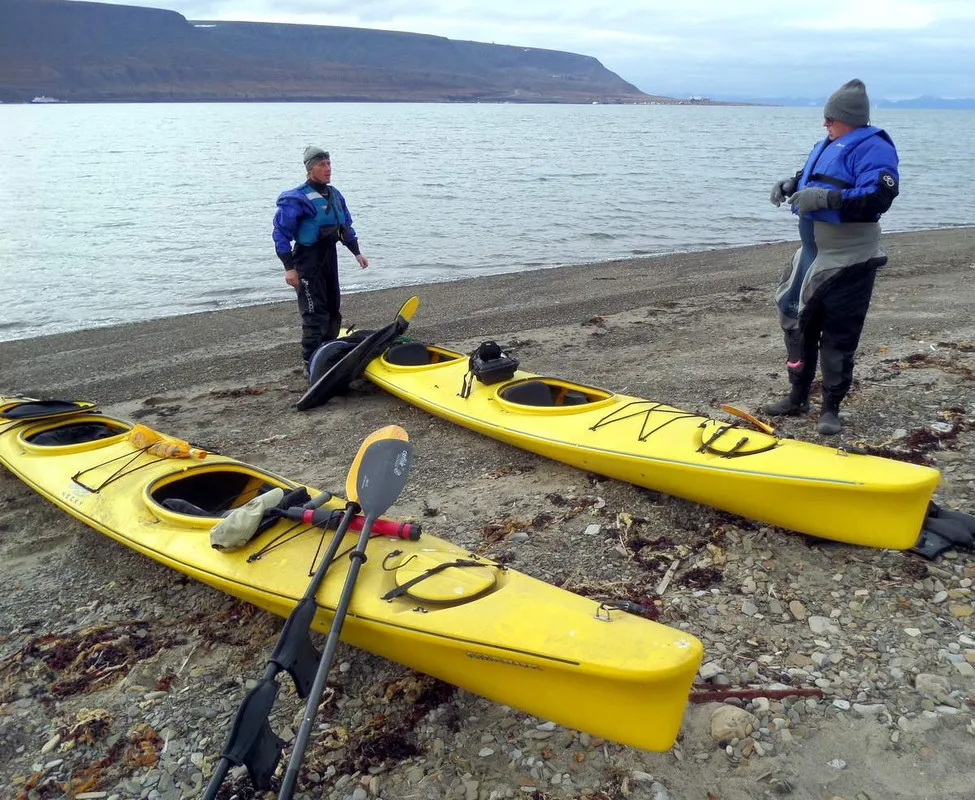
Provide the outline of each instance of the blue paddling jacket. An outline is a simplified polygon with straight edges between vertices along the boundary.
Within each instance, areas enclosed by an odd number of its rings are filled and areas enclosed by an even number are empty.
[[[798,188],[822,188],[829,191],[829,207],[799,217],[800,247],[784,271],[775,295],[782,327],[787,330],[795,329],[808,302],[827,281],[840,270],[852,267],[879,268],[887,264],[886,254],[880,244],[880,218],[891,206],[899,191],[898,156],[892,140],[886,132],[874,126],[863,126],[833,140],[826,138],[813,148],[802,170],[797,174]]]
[[[343,195],[334,187],[327,185],[315,185],[307,181],[294,189],[283,192],[277,199],[277,209],[274,216],[272,236],[276,252],[287,270],[293,267],[293,241],[296,246],[312,246],[324,238],[330,238],[333,233],[354,254],[359,255],[357,236],[352,225],[352,218]]]
[[[830,202],[835,208],[817,210],[806,216],[819,221],[832,223],[855,222],[876,222],[891,206],[899,191],[898,156],[892,140],[883,129],[865,125],[831,141],[828,137],[813,148],[800,175],[798,190],[809,187],[824,188],[839,193],[838,202]]]

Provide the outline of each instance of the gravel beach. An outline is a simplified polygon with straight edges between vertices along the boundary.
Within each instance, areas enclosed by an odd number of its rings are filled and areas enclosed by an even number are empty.
[[[362,381],[327,405],[302,414],[292,408],[307,386],[299,373],[298,314],[291,301],[0,344],[0,393],[96,400],[107,414],[129,418],[311,485],[339,491],[360,441],[382,424],[402,424],[416,447],[411,479],[390,514],[422,521],[425,530],[572,591],[610,590],[655,597],[660,621],[700,637],[706,654],[678,743],[664,754],[634,750],[499,705],[342,644],[299,784],[305,798],[742,800],[776,797],[816,800],[970,800],[975,794],[975,564],[971,551],[946,553],[933,563],[910,553],[860,548],[816,540],[545,460],[435,419]],[[63,513],[5,471],[0,473],[0,797],[169,800],[201,796],[242,696],[261,674],[282,622],[126,549]],[[491,338],[509,347],[528,371],[564,377],[720,417],[721,402],[752,410],[787,390],[783,348],[771,293],[796,244],[779,244],[602,263],[349,295],[343,299],[344,320],[365,329],[385,325],[411,293],[422,300],[408,335],[465,352]],[[947,507],[975,513],[975,228],[885,235],[890,264],[880,274],[861,344],[841,440],[938,467],[943,476],[935,500]],[[272,728],[293,740],[304,708],[287,682],[272,713]],[[72,660],[96,634],[115,643],[111,670]],[[780,432],[820,443],[813,416],[781,422]],[[240,769],[232,771],[220,798],[255,798]]]

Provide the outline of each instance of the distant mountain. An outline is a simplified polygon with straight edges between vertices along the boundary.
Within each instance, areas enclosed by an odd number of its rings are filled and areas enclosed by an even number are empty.
[[[923,96],[916,98],[896,101],[884,100],[879,101],[876,105],[884,107],[897,108],[956,109],[975,109],[975,98],[945,98],[929,96]]]
[[[893,101],[882,98],[877,99],[871,98],[871,104],[876,108],[891,108],[970,109],[975,108],[975,98],[944,98],[933,96],[923,96],[916,98]],[[713,99],[731,102],[765,105],[822,108],[826,101],[826,96],[818,98],[798,97],[754,97],[717,95]]]
[[[558,51],[451,40],[429,35],[339,27],[188,20],[175,11],[64,0],[0,0],[0,101],[25,102],[38,97],[65,102],[192,101],[366,101],[614,103],[677,103],[674,99],[647,95],[609,70],[593,57]]]

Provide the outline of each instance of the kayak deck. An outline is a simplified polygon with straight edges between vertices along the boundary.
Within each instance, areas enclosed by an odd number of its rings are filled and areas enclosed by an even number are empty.
[[[533,714],[626,744],[650,750],[667,749],[676,737],[702,652],[701,643],[690,635],[556,588],[424,533],[417,542],[376,536],[370,540],[341,637],[354,645]],[[209,531],[220,515],[278,486],[287,492],[302,487],[270,472],[212,453],[201,459],[157,457],[132,445],[131,423],[87,411],[67,417],[20,424],[0,431],[0,463],[66,512],[118,541],[170,567],[281,616],[286,616],[302,595],[332,532],[281,519],[238,551],[219,551],[210,546]],[[319,607],[314,626],[327,631],[348,570],[348,559],[339,557],[332,566],[315,598]],[[334,497],[323,508],[343,509],[346,501]],[[351,550],[356,538],[350,530],[345,547]]]
[[[383,389],[431,413],[504,442],[577,467],[712,506],[756,520],[816,536],[854,544],[906,550],[915,544],[940,475],[930,468],[784,438],[732,422],[716,420],[661,403],[560,379],[518,371],[509,379],[489,386],[474,379],[468,395],[463,397],[469,356],[442,347],[413,342],[395,346],[370,364],[365,375]]]

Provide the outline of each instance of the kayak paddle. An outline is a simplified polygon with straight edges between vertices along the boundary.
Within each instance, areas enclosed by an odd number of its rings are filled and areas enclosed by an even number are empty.
[[[304,715],[278,796],[279,800],[292,800],[299,770],[308,742],[334,656],[360,567],[366,559],[365,549],[374,523],[397,499],[405,485],[411,462],[412,447],[405,430],[398,426],[391,425],[373,434],[366,440],[375,439],[357,454],[356,459],[361,461],[358,470],[354,469],[348,474],[346,492],[351,501],[356,501],[366,517],[354,551],[350,555],[351,564],[335,611],[319,666],[308,698]]]
[[[360,509],[355,494],[359,486],[388,487],[396,492],[380,510],[378,500],[372,500],[378,491],[374,488],[365,492],[378,510],[367,512],[365,531],[372,527],[369,522],[388,508],[399,494],[405,481],[405,470],[401,463],[401,445],[409,446],[402,428],[388,426],[373,433],[362,442],[347,476],[348,501],[341,521],[303,596],[287,618],[274,651],[257,686],[248,693],[236,715],[223,752],[203,796],[204,800],[214,800],[231,764],[246,766],[253,786],[259,790],[267,789],[285,743],[270,729],[269,716],[280,687],[277,681],[278,672],[285,671],[291,675],[298,697],[307,697],[317,678],[315,667],[320,657],[310,638],[311,626],[317,611],[315,596],[353,519]],[[390,439],[397,445],[396,451],[373,452],[372,448]],[[406,467],[410,456],[406,450]],[[367,450],[371,455],[364,459]]]

